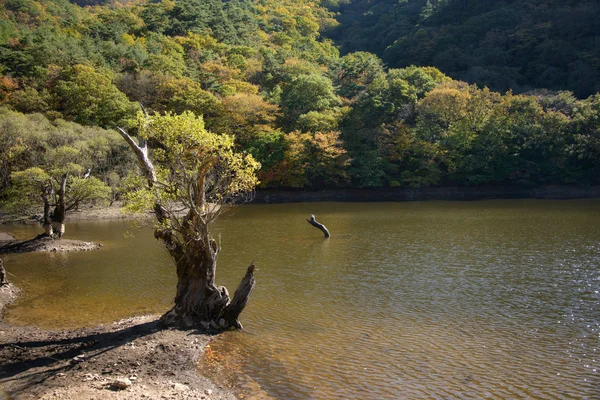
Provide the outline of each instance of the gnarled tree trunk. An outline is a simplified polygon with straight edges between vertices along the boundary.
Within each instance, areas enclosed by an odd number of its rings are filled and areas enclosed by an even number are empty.
[[[194,218],[190,218],[190,214],[184,218],[183,226],[186,231],[184,235],[188,240],[184,240],[182,245],[173,243],[169,233],[158,229],[155,233],[155,237],[163,240],[176,263],[178,281],[174,307],[161,317],[161,321],[168,326],[176,326],[184,328],[199,327],[216,330],[232,328],[243,328],[238,318],[245,306],[248,298],[254,287],[254,264],[250,265],[247,273],[235,293],[232,301],[225,286],[215,286],[215,275],[219,248],[216,242],[211,238],[205,225],[193,224]]]
[[[215,274],[219,249],[216,241],[212,239],[208,230],[208,224],[202,214],[206,207],[206,200],[204,190],[204,180],[210,165],[207,164],[197,172],[196,192],[193,197],[196,203],[181,220],[157,202],[154,207],[154,213],[159,223],[170,222],[167,228],[155,229],[155,238],[162,240],[176,264],[178,283],[173,307],[161,317],[161,322],[166,325],[185,329],[194,327],[206,330],[223,330],[233,328],[241,329],[242,326],[238,319],[246,304],[255,284],[254,273],[254,264],[250,265],[232,300],[225,286],[215,286]],[[119,129],[120,133],[134,151],[145,174],[150,188],[158,184],[154,167],[149,157],[146,143],[142,141],[137,145],[125,130]]]

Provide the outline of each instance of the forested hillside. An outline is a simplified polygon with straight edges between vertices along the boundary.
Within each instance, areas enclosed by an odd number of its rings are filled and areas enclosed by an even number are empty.
[[[91,168],[93,174],[111,186],[114,198],[122,190],[121,183],[134,164],[126,147],[111,130],[120,125],[134,131],[133,120],[142,107],[149,113],[180,113],[187,111],[203,116],[208,130],[234,136],[237,148],[251,153],[262,165],[259,175],[262,187],[325,188],[503,184],[598,183],[600,176],[600,94],[577,100],[572,93],[539,90],[528,95],[504,94],[452,79],[435,67],[415,67],[408,64],[429,64],[422,54],[436,54],[439,36],[432,29],[407,35],[412,51],[386,52],[404,57],[400,69],[387,69],[377,56],[362,51],[341,56],[335,44],[320,33],[337,29],[335,15],[315,1],[303,0],[183,0],[155,2],[140,1],[81,7],[64,0],[5,0],[0,6],[0,190],[10,187],[12,174],[32,167],[56,170],[56,154],[76,154],[79,175]],[[586,66],[574,75],[596,74],[597,59],[587,43],[582,48],[564,45],[575,55],[568,59]],[[467,10],[443,16],[434,5],[428,20],[439,25],[486,9],[466,2]],[[342,24],[335,36],[345,51],[360,29],[343,38],[349,14],[343,9]],[[490,36],[482,32],[456,36],[454,48],[447,39],[447,48],[462,53],[464,37]],[[569,2],[588,19],[597,7]],[[419,2],[396,2],[388,8],[398,11]],[[591,94],[599,80],[589,78],[586,94]],[[387,44],[373,36],[369,39],[383,50]],[[514,57],[517,47],[506,43],[507,53]],[[527,32],[536,44],[543,33]],[[419,40],[421,34],[434,36],[436,41]],[[344,6],[358,11],[361,1]],[[370,11],[373,16],[384,14],[376,7]],[[409,32],[415,26],[404,23]],[[522,49],[523,57],[532,51]]]
[[[339,7],[340,26],[328,33],[341,47],[342,53],[357,51],[369,51],[377,54],[391,67],[397,68],[411,65],[434,66],[455,79],[463,80],[503,92],[509,89],[520,92],[538,88],[573,91],[577,96],[583,98],[600,91],[600,2],[587,0],[384,0],[346,0]]]

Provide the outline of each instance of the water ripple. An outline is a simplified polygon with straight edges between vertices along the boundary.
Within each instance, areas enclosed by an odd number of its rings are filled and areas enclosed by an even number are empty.
[[[600,244],[600,201],[493,201],[489,202],[446,202],[358,204],[315,203],[241,208],[233,218],[218,222],[216,233],[223,232],[217,283],[236,288],[249,260],[256,260],[258,285],[242,318],[246,332],[227,333],[214,341],[212,353],[224,356],[216,364],[230,371],[250,399],[600,399]],[[175,277],[167,254],[148,233],[130,241],[122,239],[127,223],[72,224],[80,239],[104,241],[105,247],[97,253],[8,256],[4,263],[11,266],[26,294],[7,314],[11,322],[76,325],[102,322],[97,318],[116,319],[135,313],[166,310],[172,301]],[[314,213],[335,235],[326,241],[306,224],[305,217]]]
[[[244,334],[222,338],[221,351],[226,354],[232,348],[246,347],[250,358],[239,372],[254,379],[263,378],[262,390],[277,399],[438,399],[455,398],[558,399],[598,397],[598,374],[599,322],[597,313],[600,287],[598,268],[600,260],[596,244],[588,241],[600,235],[597,215],[595,228],[584,210],[580,216],[572,210],[563,217],[553,213],[534,216],[528,207],[515,214],[514,209],[484,210],[474,216],[468,205],[448,213],[432,206],[420,219],[417,211],[394,205],[380,206],[382,214],[364,213],[376,230],[363,232],[367,224],[358,213],[352,215],[352,224],[361,226],[362,231],[336,241],[335,237],[323,247],[273,254],[286,259],[273,279],[296,284],[301,280],[302,291],[288,285],[284,293],[265,294],[276,306],[253,302],[247,328],[260,334],[262,340],[249,342]],[[275,362],[286,366],[285,371],[254,365],[253,356],[266,350]],[[331,210],[322,217],[348,224],[346,213]],[[581,230],[594,232],[592,236],[579,234]]]

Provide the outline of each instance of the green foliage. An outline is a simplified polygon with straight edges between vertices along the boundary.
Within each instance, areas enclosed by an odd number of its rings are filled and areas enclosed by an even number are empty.
[[[83,8],[64,0],[11,0],[0,4],[0,105],[0,167],[0,191],[11,189],[11,174],[37,167],[52,177],[68,171],[74,180],[92,167],[92,175],[111,186],[113,200],[124,191],[125,178],[133,167],[131,152],[116,134],[96,127],[125,126],[135,130],[135,116],[141,106],[159,122],[161,115],[181,131],[206,132],[189,113],[202,116],[207,128],[237,152],[249,152],[263,165],[258,174],[263,187],[300,187],[304,188],[563,183],[597,184],[600,178],[599,95],[579,99],[597,91],[599,57],[593,44],[594,26],[600,8],[590,1],[540,3],[530,0],[519,2],[414,0],[340,1],[286,0],[234,1],[166,0],[159,2],[127,2],[116,7],[92,0],[77,3],[96,6]],[[156,157],[186,157],[178,143],[194,148],[193,138],[178,137],[170,156],[157,149]],[[498,93],[483,86],[499,89],[515,88],[515,93],[538,87],[576,91],[538,89],[519,95]],[[342,58],[333,42],[319,35],[326,29],[345,53]],[[473,86],[448,76],[479,84]],[[326,4],[340,14],[324,9]]]
[[[252,14],[252,6],[246,2],[236,0],[228,2],[224,2],[217,0],[179,0],[171,9],[165,10],[167,17],[170,21],[165,33],[175,36],[187,34],[187,32],[195,32],[200,33],[210,30],[211,34],[218,40],[228,44],[248,44],[255,40],[257,28],[257,21]]]
[[[311,111],[305,114],[300,115],[297,122],[298,127],[303,131],[315,133],[320,132],[328,132],[337,130],[339,123],[339,118],[333,110],[327,110],[322,112],[316,111]]]
[[[92,176],[85,179],[74,176],[68,181],[67,185],[68,189],[67,194],[68,198],[67,202],[73,204],[81,205],[95,200],[106,201],[110,199],[111,189],[108,185],[99,179]]]
[[[181,113],[185,111],[191,111],[199,115],[203,115],[212,111],[216,106],[218,102],[214,95],[207,91],[203,90],[200,84],[184,77],[180,79],[171,79],[164,81],[156,87],[158,99],[157,100],[161,101],[152,108],[161,109],[160,104],[164,104],[166,110]]]
[[[60,184],[60,175],[55,175],[58,169],[54,169],[51,174],[39,167],[32,167],[22,171],[18,171],[11,174],[12,185],[5,193],[5,200],[3,205],[9,213],[16,216],[29,215],[40,212],[44,204],[43,197],[47,197],[51,207],[56,206],[58,199],[57,195]],[[84,204],[99,201],[109,200],[111,190],[106,184],[96,177],[81,178],[70,175],[67,181],[65,196],[66,211],[76,210]]]
[[[54,90],[58,104],[57,110],[61,112],[64,116],[79,123],[106,127],[111,126],[123,125],[126,119],[130,118],[134,115],[136,107],[128,100],[126,96],[113,85],[111,74],[97,71],[92,67],[81,65],[76,65],[64,73],[64,78],[59,80]]]
[[[134,166],[131,156],[120,140],[118,133],[97,128],[83,126],[70,122],[59,120],[52,122],[40,114],[23,114],[0,107],[0,146],[3,150],[0,154],[0,192],[7,201],[18,205],[20,201],[28,212],[33,208],[40,210],[42,203],[40,182],[47,182],[53,189],[64,173],[69,173],[68,190],[78,194],[71,196],[73,207],[93,199],[106,199],[106,183],[110,174],[122,176]],[[91,168],[91,176],[84,180],[80,178]]]
[[[39,212],[43,204],[41,196],[45,191],[46,186],[51,184],[51,177],[42,169],[38,167],[32,167],[22,171],[18,171],[11,174],[12,185],[4,194],[5,201],[2,204],[8,214],[17,215],[30,215]]]
[[[304,140],[305,174],[307,175],[310,186],[314,188],[335,187],[343,187],[348,183],[349,177],[346,168],[349,164],[349,159],[340,139],[340,132],[333,132],[326,133],[318,132],[313,135],[307,135]]]
[[[240,146],[244,146],[253,141],[257,135],[268,134],[274,132],[273,126],[279,113],[279,108],[275,105],[263,100],[259,95],[255,94],[240,93],[232,96],[225,97],[212,113],[216,113],[215,117],[209,120],[209,128],[216,133],[232,135]]]
[[[280,167],[284,161],[285,154],[287,149],[286,137],[285,134],[279,131],[273,132],[260,132],[253,137],[251,141],[247,144],[247,151],[261,164],[261,168],[258,172],[258,178],[262,187],[276,186],[279,182],[281,172]]]
[[[318,132],[314,134],[302,133],[296,131],[283,136],[278,140],[274,137],[263,139],[262,147],[276,150],[275,157],[269,158],[274,168],[266,168],[264,173],[265,179],[264,186],[280,186],[298,188],[312,188],[343,187],[349,182],[349,176],[347,170],[349,159],[341,141],[339,132],[332,132],[324,133]],[[266,140],[270,140],[269,147],[265,146]]]
[[[443,152],[439,144],[420,139],[405,125],[399,124],[382,126],[380,146],[381,151],[386,157],[386,175],[389,187],[414,187],[433,186],[438,184],[442,176],[440,165],[443,158]]]
[[[355,52],[347,55],[341,58],[332,69],[334,75],[334,79],[339,95],[351,99],[362,93],[377,79],[384,75],[383,65],[380,59],[373,54],[364,52]]]
[[[232,136],[213,134],[205,129],[203,119],[188,111],[180,115],[168,113],[164,115],[155,114],[150,117],[138,116],[138,133],[141,138],[155,144],[152,156],[158,183],[152,186],[141,184],[126,194],[127,206],[130,211],[152,210],[156,203],[165,204],[172,202],[180,202],[190,207],[196,207],[205,202],[224,206],[235,202],[237,197],[252,191],[257,184],[256,171],[261,167],[251,155],[234,151],[234,141]],[[196,199],[198,184],[202,187],[205,200]]]
[[[281,105],[284,110],[285,114],[284,124],[291,129],[295,128],[298,118],[302,115],[312,111],[323,111],[334,107],[341,104],[334,92],[333,86],[330,80],[322,76],[310,74],[311,75],[301,75],[294,79],[287,85],[283,89],[281,97]]]

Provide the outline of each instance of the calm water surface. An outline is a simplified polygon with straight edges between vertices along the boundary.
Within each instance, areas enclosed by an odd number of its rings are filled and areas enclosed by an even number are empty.
[[[214,228],[222,246],[216,280],[233,291],[251,259],[258,265],[258,285],[242,318],[246,331],[223,334],[210,347],[241,373],[235,378],[248,397],[287,399],[520,399],[600,399],[600,201],[517,201],[384,203],[317,203],[242,207]],[[2,256],[14,282],[24,289],[24,296],[8,311],[9,322],[63,328],[105,322],[135,314],[164,311],[170,306],[175,286],[174,271],[167,255],[148,230],[137,232],[135,238],[124,238],[124,232],[131,230],[125,221],[71,223],[67,227],[69,237],[103,242],[104,248],[94,252],[59,254],[26,254]],[[334,235],[329,241],[304,221],[312,212]],[[0,227],[22,238],[30,237],[40,228],[24,226]]]

